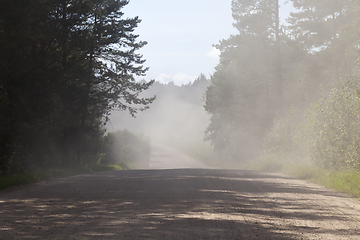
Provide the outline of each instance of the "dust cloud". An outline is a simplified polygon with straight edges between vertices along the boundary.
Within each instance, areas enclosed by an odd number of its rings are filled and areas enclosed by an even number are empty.
[[[205,131],[209,123],[210,116],[206,112],[203,106],[205,94],[209,82],[204,75],[200,75],[194,82],[186,85],[178,86],[172,83],[164,84],[156,82],[144,93],[144,97],[150,97],[156,95],[156,99],[149,109],[137,113],[135,118],[125,111],[117,112],[113,112],[110,117],[110,121],[107,125],[108,131],[114,131],[122,129],[126,129],[132,132],[143,134],[151,139],[152,144],[162,144],[177,150],[189,156],[203,161],[207,155],[213,153],[209,142],[204,142]]]

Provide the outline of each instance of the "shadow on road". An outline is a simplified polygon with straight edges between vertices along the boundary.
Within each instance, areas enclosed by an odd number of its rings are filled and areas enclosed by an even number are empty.
[[[258,172],[198,169],[177,169],[173,170],[152,170],[122,171],[79,176],[40,183],[25,189],[0,193],[0,239],[155,239],[296,239],[301,239],[302,235],[320,236],[324,234],[338,235],[350,239],[356,239],[357,235],[356,229],[331,229],[318,225],[305,224],[311,222],[331,221],[335,223],[346,222],[349,228],[351,219],[347,214],[333,215],[329,213],[330,206],[319,205],[318,199],[338,197],[335,193],[305,185],[298,185],[298,182],[286,177]]]

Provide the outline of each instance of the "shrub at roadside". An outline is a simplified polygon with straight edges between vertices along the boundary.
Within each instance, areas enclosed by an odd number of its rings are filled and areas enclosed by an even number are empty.
[[[272,129],[267,134],[264,140],[263,149],[254,167],[263,170],[267,170],[272,166],[273,170],[286,172],[293,176],[316,181],[327,186],[341,190],[340,186],[344,186],[342,191],[349,192],[354,195],[359,191],[360,159],[360,79],[355,77],[350,77],[345,81],[338,82],[334,88],[330,90],[327,96],[324,95],[317,103],[311,105],[305,110],[304,119],[300,124],[295,124],[292,112],[285,118],[276,120]],[[341,182],[344,184],[335,184]]]
[[[299,165],[301,166],[294,166],[290,167],[286,166],[284,167],[283,172],[290,176],[310,181],[320,184],[326,187],[331,188],[337,191],[349,194],[360,199],[360,176],[359,172],[355,171],[346,170],[340,171],[332,171],[321,168],[316,168],[318,167]]]
[[[314,125],[314,129],[317,134],[317,138],[314,157],[318,160],[321,165],[327,169],[341,170],[344,169],[360,170],[360,160],[359,156],[360,146],[360,96],[359,92],[360,86],[360,80],[355,78],[349,78],[348,81],[338,83],[336,87],[330,91],[329,98],[323,98],[317,105],[317,110],[316,121]]]
[[[119,131],[109,133],[104,137],[103,144],[102,154],[99,160],[99,163],[104,164],[125,164],[131,168],[147,168],[149,164],[150,152],[150,139],[141,134],[136,134],[131,132],[127,130],[117,130]]]
[[[66,168],[56,166],[52,167],[53,166],[38,168],[34,168],[29,171],[22,170],[15,174],[5,174],[0,177],[0,190],[49,179],[53,178],[70,176],[79,174],[115,170],[125,170],[131,168],[146,168],[148,164],[150,152],[150,140],[142,135],[137,135],[126,130],[106,134],[102,139],[102,142],[99,147],[93,147],[94,154],[87,156],[92,159],[87,161],[81,165],[76,165]]]
[[[310,106],[306,109],[304,119],[300,124],[296,125],[293,120],[293,115],[291,112],[288,117],[276,120],[272,129],[267,134],[264,140],[263,150],[260,156],[261,160],[279,161],[287,164],[306,165],[314,164],[322,168],[330,170],[353,170],[360,171],[360,80],[351,76],[347,81],[338,83],[329,93],[327,97],[323,96],[317,103]]]

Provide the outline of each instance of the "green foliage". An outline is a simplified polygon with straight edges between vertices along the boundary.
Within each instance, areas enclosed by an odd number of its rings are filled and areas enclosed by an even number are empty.
[[[348,194],[360,198],[359,150],[357,147],[360,141],[357,137],[359,133],[359,116],[357,112],[360,103],[358,91],[360,79],[352,77],[345,82],[339,82],[335,88],[331,90],[328,96],[321,99],[318,103],[310,105],[307,109],[304,119],[299,125],[293,122],[293,114],[289,114],[289,117],[275,121],[274,127],[266,136],[260,157],[250,166],[253,169],[268,171],[271,170],[280,171],[288,175],[302,179],[305,179]]]
[[[345,0],[341,1],[335,0],[322,0],[312,1],[292,0],[294,6],[297,10],[291,14],[288,20],[289,26],[287,27],[288,33],[295,41],[300,42],[302,47],[306,52],[310,53],[307,58],[310,65],[307,66],[309,75],[313,80],[327,89],[332,87],[333,84],[341,79],[346,74],[354,74],[356,71],[356,60],[359,41],[358,35],[354,37],[358,31],[358,25],[354,25],[359,22],[359,6],[357,1]]]
[[[147,168],[149,163],[150,153],[150,139],[141,134],[135,134],[126,130],[119,130],[113,133],[109,133],[104,137],[103,146],[103,152],[99,160],[99,164],[125,164],[128,166],[135,168]]]
[[[9,176],[0,176],[0,190],[22,185],[29,183],[33,183],[39,181],[40,178],[34,174],[28,173],[24,173],[20,174],[16,174]]]
[[[293,110],[290,111],[287,117],[276,119],[274,121],[273,127],[268,131],[264,138],[262,149],[258,157],[257,161],[255,161],[254,165],[268,163],[268,165],[275,164],[279,172],[284,169],[289,165],[295,165],[299,166],[306,165],[313,165],[313,157],[314,147],[316,140],[316,133],[314,129],[314,116],[313,107],[310,106],[306,111],[305,115],[302,119],[302,122],[295,121],[296,112]]]
[[[124,164],[97,164],[90,166],[86,166],[82,168],[54,168],[48,169],[38,170],[34,172],[25,172],[16,174],[6,175],[0,176],[0,190],[8,189],[9,188],[21,186],[27,184],[34,183],[40,181],[49,180],[54,178],[65,177],[86,173],[98,172],[109,171],[114,171],[125,170],[129,168]]]
[[[338,170],[347,169],[360,171],[360,137],[360,97],[359,93],[360,85],[360,79],[354,77],[350,77],[344,82],[338,82],[334,88],[329,92],[327,97],[324,96],[315,104],[310,105],[306,111],[303,121],[299,124],[292,123],[292,115],[286,118],[280,119],[275,121],[274,126],[267,134],[264,140],[263,149],[260,158],[280,159],[285,163],[291,163],[307,165],[314,164],[330,170]]]
[[[317,175],[313,181],[314,181],[325,186],[336,190],[340,192],[343,192],[349,194],[358,198],[360,198],[360,176],[359,172],[355,171],[343,171],[341,172],[324,172],[321,174],[317,174]]]
[[[211,78],[211,84],[206,93],[206,111],[211,114],[210,124],[207,129],[206,139],[210,141],[222,160],[246,162],[254,158],[256,152],[260,149],[262,139],[266,130],[270,127],[274,117],[281,115],[283,107],[283,82],[280,46],[284,44],[283,38],[280,33],[278,13],[278,1],[256,0],[233,0],[232,5],[232,11],[235,22],[234,26],[240,33],[220,42],[216,47],[221,51],[220,62]]]
[[[232,7],[235,28],[240,32],[226,40],[221,41],[217,46],[221,53],[220,62],[211,78],[211,85],[206,93],[207,101],[204,109],[211,114],[211,122],[207,130],[207,136],[222,159],[246,159],[250,160],[255,157],[266,131],[272,127],[273,120],[284,117],[283,110],[289,110],[293,105],[296,110],[302,111],[306,102],[305,93],[310,102],[315,102],[321,97],[318,93],[322,85],[327,90],[347,74],[355,74],[359,43],[359,2],[347,0],[343,1],[330,0],[309,1],[293,0],[287,2],[295,7],[296,11],[292,12],[287,20],[288,25],[280,26],[277,11],[278,1],[256,0],[233,0]],[[314,147],[316,138],[313,124],[317,124],[317,110],[313,109],[311,114],[309,109],[307,119],[299,128],[293,127],[288,118],[275,121],[274,129],[267,137],[273,140],[265,140],[268,148],[278,148],[270,150],[283,153],[282,158],[286,159],[290,152],[297,151],[301,157],[308,156],[305,161],[310,161],[316,152],[322,153]],[[349,140],[349,149],[357,149],[357,144]],[[348,157],[354,159],[357,155],[350,156],[356,150],[351,150]],[[323,139],[315,144],[326,144]],[[278,131],[284,131],[277,137]],[[277,158],[277,153],[270,158]],[[301,135],[298,131],[307,132]],[[272,154],[266,154],[269,158]]]
[[[211,79],[211,84],[206,93],[206,99],[205,110],[211,114],[210,124],[207,129],[207,135],[206,139],[211,141],[216,151],[222,159],[232,161],[240,159],[244,161],[252,158],[252,152],[256,151],[263,136],[263,132],[269,125],[274,114],[274,102],[275,96],[269,93],[270,86],[267,72],[272,66],[268,64],[271,53],[271,46],[267,46],[267,41],[263,39],[254,39],[250,36],[238,36],[223,42],[219,47],[222,51],[221,57],[222,59]],[[259,68],[264,70],[258,71]]]
[[[91,164],[96,161],[103,132],[102,127],[112,109],[127,110],[132,115],[147,108],[154,98],[140,98],[139,94],[154,82],[136,82],[134,76],[143,76],[147,70],[143,65],[144,61],[137,51],[147,43],[139,41],[133,32],[140,22],[139,17],[123,19],[122,8],[129,3],[124,0],[75,1],[61,0],[50,1],[44,0],[24,1],[1,1],[0,22],[0,175],[12,172],[20,172],[34,168],[67,167]]]
[[[316,120],[314,127],[316,134],[315,157],[325,168],[338,170],[346,168],[349,169],[360,170],[360,160],[359,156],[360,144],[360,116],[359,112],[360,108],[360,97],[358,92],[360,88],[360,79],[351,77],[349,77],[347,81],[338,83],[336,87],[331,90],[327,98],[322,98],[316,106]]]
[[[311,166],[299,165],[293,165],[291,166],[287,165],[283,171],[285,173],[290,176],[310,181],[315,183],[320,184],[326,187],[331,188],[337,191],[349,194],[355,197],[360,198],[360,173],[357,171],[331,171]]]
[[[266,136],[265,135],[264,140],[263,147],[268,150],[274,154],[285,154],[284,158],[293,151],[295,147],[294,144],[293,140],[292,117],[292,113],[290,112],[289,116],[286,118],[281,118],[277,120],[275,120],[273,126]]]

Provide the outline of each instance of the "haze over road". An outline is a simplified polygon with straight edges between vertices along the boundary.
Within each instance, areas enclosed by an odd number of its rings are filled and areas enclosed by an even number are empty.
[[[360,205],[358,200],[331,191],[313,184],[279,175],[260,172],[210,169],[162,169],[160,170],[144,170],[118,171],[83,175],[43,182],[18,189],[0,192],[0,239],[146,239],[187,239],[303,239],[360,239]]]
[[[188,156],[187,156],[176,150],[161,144],[157,143],[152,143],[151,148],[150,165],[149,163],[150,169],[168,169],[191,168],[208,168],[206,165]]]

